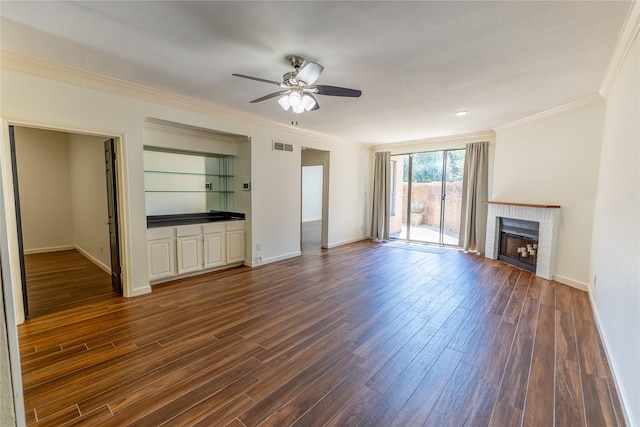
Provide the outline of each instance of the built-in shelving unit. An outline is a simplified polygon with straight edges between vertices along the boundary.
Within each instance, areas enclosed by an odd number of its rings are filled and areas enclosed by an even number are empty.
[[[149,170],[144,170],[145,174],[153,174],[172,175],[176,177],[187,176],[191,176],[206,177],[205,181],[204,188],[198,189],[155,189],[145,189],[145,192],[150,193],[157,192],[161,193],[182,192],[193,192],[200,193],[204,192],[223,193],[233,193],[233,182],[232,184],[233,175],[212,174],[206,173],[182,172],[171,171]],[[213,184],[217,181],[217,185]]]
[[[212,210],[233,210],[234,177],[233,172],[233,156],[225,156],[203,155],[195,153],[179,153],[145,149],[145,193],[148,215],[169,214],[191,212],[206,212]]]

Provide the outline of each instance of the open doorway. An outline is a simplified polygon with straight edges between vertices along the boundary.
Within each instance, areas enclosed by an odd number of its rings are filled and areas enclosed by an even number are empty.
[[[329,152],[302,147],[302,154],[301,213],[301,252],[306,253],[314,252],[327,247],[328,235],[328,211],[327,206],[329,181],[328,177],[329,161]]]
[[[114,141],[107,137],[62,132],[19,126],[10,126],[10,134],[18,231],[21,262],[25,316],[36,317],[66,309],[91,299],[121,294],[116,206],[115,167],[113,151]],[[115,257],[117,284],[111,279]],[[106,184],[109,176],[113,179],[111,188]]]

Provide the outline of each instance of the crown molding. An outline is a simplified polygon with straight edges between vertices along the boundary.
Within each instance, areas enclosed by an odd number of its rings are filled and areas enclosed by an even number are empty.
[[[0,50],[0,68],[28,74],[65,83],[124,97],[161,105],[217,118],[223,118],[238,123],[264,128],[330,143],[334,143],[351,146],[367,147],[370,145],[310,130],[301,129],[295,126],[276,123],[250,114],[191,98],[162,91],[156,89],[64,65],[27,56],[5,50]],[[160,116],[152,119],[163,120]],[[220,131],[212,128],[213,132]]]
[[[184,124],[155,118],[156,117],[147,117],[144,121],[144,128],[158,129],[171,132],[191,135],[208,138],[214,138],[218,141],[232,143],[244,142],[249,139],[247,135],[233,134]]]
[[[577,101],[532,115],[498,126],[493,129],[497,132],[521,126],[552,117],[563,113],[575,111],[584,108],[603,103],[606,100],[599,94],[597,94]]]
[[[620,33],[604,78],[600,87],[599,93],[606,98],[623,66],[623,65],[640,33],[640,1],[635,0],[627,15],[625,22]]]
[[[494,131],[484,131],[475,133],[438,137],[421,139],[417,140],[403,141],[386,144],[380,144],[372,146],[371,151],[376,152],[391,150],[397,153],[400,149],[404,150],[413,147],[422,146],[432,144],[460,144],[460,145],[473,142],[486,141],[494,142],[496,136]]]

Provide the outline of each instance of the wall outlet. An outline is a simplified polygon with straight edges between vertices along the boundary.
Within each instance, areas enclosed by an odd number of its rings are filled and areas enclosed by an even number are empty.
[[[101,246],[99,246],[100,252],[102,254],[104,250],[104,248],[101,244]]]
[[[261,243],[257,243],[256,246],[256,251],[260,251],[261,249]]]
[[[597,275],[594,275],[593,286],[595,287],[597,284]]]

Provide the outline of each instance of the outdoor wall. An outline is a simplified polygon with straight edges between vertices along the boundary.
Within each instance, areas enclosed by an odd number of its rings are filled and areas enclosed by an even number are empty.
[[[489,198],[495,201],[541,204],[556,204],[561,206],[558,252],[555,280],[585,289],[589,280],[591,249],[591,235],[604,117],[604,102],[595,101],[586,106],[497,131],[492,193]]]
[[[16,149],[23,241],[25,253],[33,253],[72,249],[74,245],[73,214],[70,180],[69,153],[68,137],[65,133],[15,126]]]
[[[433,182],[431,183],[413,183],[411,192],[413,204],[424,205],[423,213],[417,216],[411,215],[412,219],[420,218],[418,223],[412,225],[418,225],[422,224],[434,227],[439,227],[441,219],[440,212],[441,202],[442,186],[442,182]],[[459,234],[461,210],[461,202],[462,182],[453,182],[451,183],[446,183],[445,189],[446,193],[444,216],[445,234],[449,233],[455,236]],[[403,198],[407,201],[408,193],[408,184],[403,183]],[[403,221],[407,223],[407,214],[406,209],[403,209]]]
[[[624,65],[607,97],[603,140],[599,166],[594,218],[590,296],[611,367],[617,380],[617,389],[629,415],[627,425],[640,426],[640,331],[640,134],[640,43],[637,37]]]

